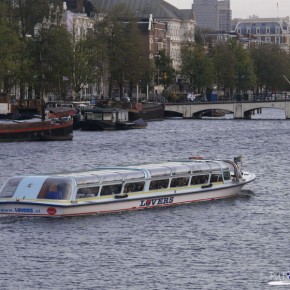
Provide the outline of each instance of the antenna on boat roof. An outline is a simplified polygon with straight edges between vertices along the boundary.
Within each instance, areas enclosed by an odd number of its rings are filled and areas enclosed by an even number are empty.
[[[240,163],[240,169],[242,169],[242,155],[235,157],[234,158],[234,164],[235,162],[238,166],[238,163]]]

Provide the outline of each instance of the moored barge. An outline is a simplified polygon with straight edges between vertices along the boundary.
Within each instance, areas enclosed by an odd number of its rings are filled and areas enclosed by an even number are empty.
[[[0,142],[10,142],[33,141],[57,141],[72,140],[73,136],[73,120],[64,118],[62,119],[55,119],[47,120],[43,121],[39,119],[21,120],[4,120],[0,122]]]

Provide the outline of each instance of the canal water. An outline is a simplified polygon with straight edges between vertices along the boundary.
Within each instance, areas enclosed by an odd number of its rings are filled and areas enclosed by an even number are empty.
[[[289,271],[290,253],[287,249],[290,237],[289,228],[290,205],[289,186],[289,170],[290,158],[289,143],[290,121],[284,120],[283,111],[264,110],[262,115],[255,115],[255,120],[212,119],[202,120],[166,120],[162,122],[150,122],[147,129],[139,130],[108,132],[87,132],[75,131],[73,142],[51,142],[1,143],[0,148],[0,185],[12,175],[87,169],[102,165],[125,165],[185,158],[195,155],[222,158],[231,158],[243,154],[243,169],[257,173],[256,181],[246,186],[239,198],[131,212],[82,217],[50,219],[46,218],[26,218],[0,217],[0,259],[1,263],[0,278],[0,290],[65,289],[210,289],[268,289],[268,282],[280,278]]]

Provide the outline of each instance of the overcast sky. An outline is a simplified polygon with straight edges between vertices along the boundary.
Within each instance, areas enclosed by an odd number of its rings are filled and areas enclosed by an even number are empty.
[[[281,17],[290,16],[290,0],[231,0],[232,18],[248,18],[249,16],[256,15],[260,17]],[[193,2],[193,0],[165,0],[176,7],[182,9],[190,9]],[[277,5],[278,2],[278,7]]]

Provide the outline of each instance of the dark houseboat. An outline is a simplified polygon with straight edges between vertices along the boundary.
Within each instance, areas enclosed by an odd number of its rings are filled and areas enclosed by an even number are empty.
[[[144,120],[129,121],[128,110],[124,109],[114,108],[100,108],[96,107],[91,109],[86,109],[82,111],[82,115],[79,124],[80,129],[86,131],[114,130],[120,130],[135,129],[146,128],[147,124]]]

